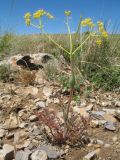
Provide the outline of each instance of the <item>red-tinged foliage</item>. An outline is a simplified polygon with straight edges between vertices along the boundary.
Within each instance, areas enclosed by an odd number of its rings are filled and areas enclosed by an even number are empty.
[[[49,134],[46,132],[48,135],[47,135],[52,142],[60,144],[65,143],[72,145],[80,143],[78,144],[80,144],[82,140],[82,136],[86,134],[86,130],[88,125],[88,120],[84,119],[84,118],[74,114],[75,113],[72,113],[67,122],[67,123],[66,127],[61,120],[57,116],[55,112],[53,111],[49,111],[48,109],[44,109],[44,110],[37,114],[37,115],[39,119],[40,124],[44,125],[48,127],[50,131],[50,134]]]

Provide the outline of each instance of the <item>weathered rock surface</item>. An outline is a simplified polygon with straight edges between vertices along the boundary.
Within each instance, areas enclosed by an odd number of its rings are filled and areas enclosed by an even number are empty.
[[[31,156],[31,160],[47,160],[47,153],[43,150],[35,150],[37,151],[33,152]]]

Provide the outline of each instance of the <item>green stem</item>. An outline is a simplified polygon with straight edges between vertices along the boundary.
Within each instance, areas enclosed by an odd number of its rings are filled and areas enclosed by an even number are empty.
[[[73,46],[72,41],[72,37],[69,25],[68,20],[68,16],[65,18],[67,18],[66,22],[67,21],[66,23],[68,31],[70,44],[70,54],[72,54],[72,48]]]
[[[50,40],[57,46],[61,49],[68,54],[70,54],[70,52],[68,51],[56,42],[51,38],[52,37],[48,35],[44,32],[43,27],[41,28],[40,26],[36,25],[35,25],[31,23],[31,27],[32,26],[36,28],[41,30],[42,34],[43,34]]]
[[[91,35],[89,35],[80,45],[76,48],[72,54],[73,55],[82,47],[85,42],[89,39]]]

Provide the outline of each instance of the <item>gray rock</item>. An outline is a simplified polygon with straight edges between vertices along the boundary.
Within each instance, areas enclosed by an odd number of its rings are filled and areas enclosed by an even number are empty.
[[[89,153],[82,159],[85,160],[93,160],[97,158],[98,157],[97,154],[98,154],[100,150],[98,149],[96,149],[96,150]]]
[[[27,131],[26,133],[25,130],[18,130],[14,135],[14,143],[17,149],[25,148],[26,147],[30,144],[30,140],[28,138],[29,135]]]
[[[52,88],[48,87],[50,88],[46,87],[44,87],[43,89],[43,93],[45,97],[49,98],[52,94]]]
[[[118,140],[117,136],[115,136],[112,138],[113,142],[116,142]]]
[[[37,151],[33,152],[31,156],[31,160],[47,160],[47,153],[43,150],[35,150]]]
[[[25,128],[30,124],[26,123],[22,122],[24,123],[19,124],[19,127],[23,129],[24,128]]]
[[[37,128],[34,128],[32,132],[34,133],[31,133],[35,136],[37,136],[41,134],[42,133],[41,129]]]
[[[102,145],[100,146],[104,145],[104,142],[102,140],[97,139],[97,144]]]
[[[0,129],[0,138],[4,137],[5,133],[5,130],[4,129]]]
[[[15,160],[29,160],[30,158],[30,152],[26,152],[21,150],[17,152],[15,156]]]
[[[42,150],[46,151],[46,152],[48,156],[48,158],[54,159],[59,157],[63,155],[64,153],[64,151],[63,150],[58,148],[54,146],[48,145],[42,145],[38,147],[41,151]]]
[[[116,107],[120,107],[120,101],[116,101],[115,104]]]
[[[37,108],[45,108],[46,106],[44,101],[38,101],[36,104]]]
[[[93,108],[93,104],[90,104],[85,108],[87,112],[91,111]]]
[[[103,115],[106,113],[103,111],[92,111],[91,115],[96,118],[99,119],[103,119]]]
[[[14,146],[8,144],[4,144],[3,147],[2,151],[1,149],[0,152],[0,157],[4,157],[4,160],[12,160],[14,157]]]
[[[11,114],[9,118],[5,120],[5,125],[4,123],[5,129],[6,129],[10,130],[18,128],[18,122],[19,124],[17,117],[13,114]]]
[[[120,110],[118,109],[109,109],[103,108],[103,111],[109,114],[113,114],[114,115],[116,113],[120,113]]]
[[[114,117],[119,121],[120,121],[120,113],[115,113]]]
[[[38,119],[39,118],[35,115],[31,115],[29,118],[30,121],[33,122],[37,121]]]
[[[111,104],[111,101],[107,101],[109,102],[102,102],[102,106],[104,107],[111,106],[112,102]]]
[[[105,129],[112,131],[115,131],[116,129],[116,123],[114,122],[106,122],[104,125]]]

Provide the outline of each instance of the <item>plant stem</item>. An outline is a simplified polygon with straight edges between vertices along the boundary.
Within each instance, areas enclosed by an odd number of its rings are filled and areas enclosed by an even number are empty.
[[[68,54],[70,54],[70,52],[68,51],[56,42],[51,38],[52,37],[48,35],[44,32],[43,28],[39,27],[41,26],[35,25],[31,23],[32,26],[36,28],[41,30],[42,34],[43,34],[50,40],[57,46],[61,49]]]
[[[68,31],[69,38],[70,44],[70,54],[72,54],[72,50],[73,46],[72,41],[72,37],[69,25],[68,20],[68,16],[65,18],[67,18],[66,23]]]
[[[72,54],[73,55],[82,47],[85,42],[89,39],[91,35],[89,35],[80,45],[76,48]]]

